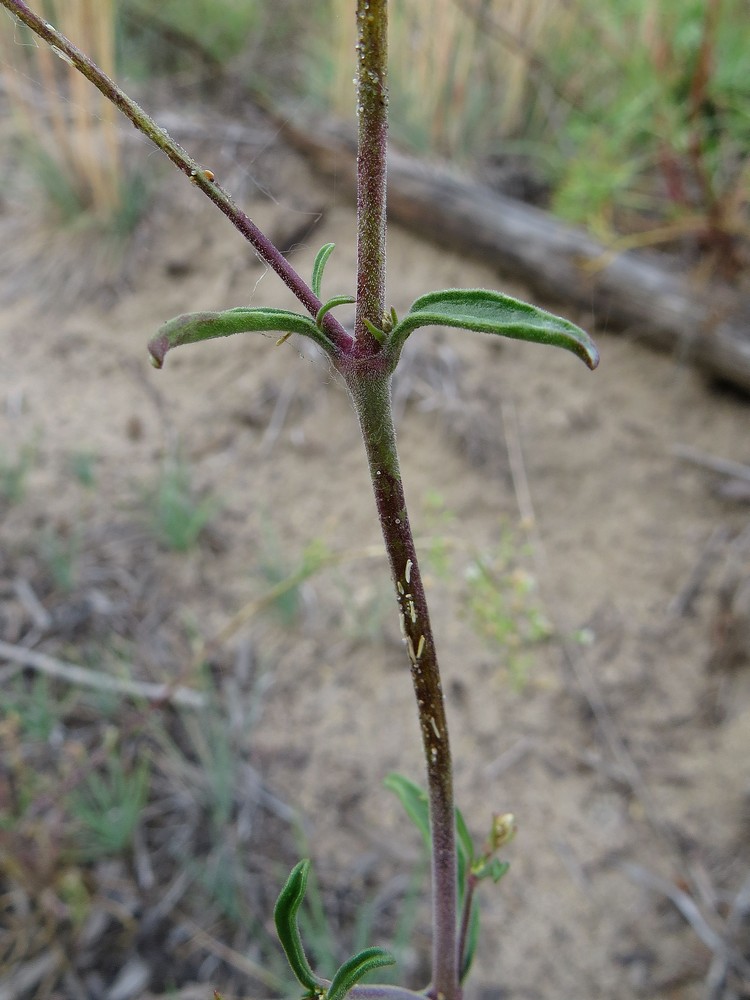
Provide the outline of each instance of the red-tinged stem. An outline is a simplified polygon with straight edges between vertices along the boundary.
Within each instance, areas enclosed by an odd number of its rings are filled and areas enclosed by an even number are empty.
[[[378,343],[365,326],[365,319],[378,328],[382,327],[385,308],[386,235],[386,166],[388,129],[387,62],[387,0],[357,0],[357,105],[358,127],[357,188],[357,306],[355,323],[356,351],[359,356],[375,353],[380,349]]]
[[[443,693],[426,598],[409,521],[397,455],[390,394],[390,373],[380,370],[382,355],[358,360],[350,356],[339,364],[354,402],[364,440],[381,528],[395,586],[403,638],[409,658],[427,770],[432,847],[433,945],[431,998],[449,1000],[460,1000],[457,960],[457,866],[451,756]]]
[[[459,1000],[461,993],[458,981],[456,941],[457,875],[451,756],[442,688],[426,600],[405,501],[398,460],[392,414],[389,371],[376,338],[368,331],[365,320],[382,329],[385,306],[386,237],[386,167],[388,120],[387,71],[387,0],[357,0],[357,113],[358,117],[357,200],[358,221],[356,342],[354,352],[338,362],[356,408],[366,449],[378,514],[395,586],[403,635],[409,658],[427,770],[431,833],[433,933],[432,982],[429,995],[437,1000]]]
[[[223,213],[250,243],[263,261],[275,271],[312,316],[316,315],[322,304],[306,283],[281,253],[243,211],[236,206],[229,195],[217,184],[212,175],[191,158],[136,102],[131,99],[85,54],[51,24],[34,13],[23,0],[0,0],[0,4],[13,14],[37,35],[66,57],[80,72],[178,167]],[[333,343],[343,355],[353,350],[354,340],[329,311],[321,324]]]

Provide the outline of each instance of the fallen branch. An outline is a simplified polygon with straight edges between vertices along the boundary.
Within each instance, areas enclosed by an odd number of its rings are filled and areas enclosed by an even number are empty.
[[[654,346],[672,351],[718,377],[750,392],[750,298],[720,282],[702,282],[697,275],[679,270],[679,263],[654,253],[633,250],[617,253],[597,242],[582,229],[564,223],[547,212],[498,193],[445,166],[428,164],[392,150],[388,158],[388,210],[390,219],[460,254],[469,255],[523,281],[539,294],[593,311],[601,327],[626,329]],[[340,123],[309,119],[302,125],[286,107],[280,112],[263,105],[291,145],[307,156],[318,171],[336,178],[338,187],[354,191],[356,164],[354,133]]]

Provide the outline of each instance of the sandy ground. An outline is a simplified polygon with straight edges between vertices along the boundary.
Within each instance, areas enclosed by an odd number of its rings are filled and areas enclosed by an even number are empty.
[[[744,463],[750,462],[747,400],[710,384],[676,358],[654,354],[630,335],[608,333],[604,316],[571,316],[591,327],[603,355],[596,374],[560,351],[442,330],[414,335],[396,386],[402,466],[414,526],[423,548],[451,722],[458,801],[479,841],[494,811],[515,813],[520,833],[506,852],[512,869],[498,888],[483,887],[483,933],[468,998],[703,998],[714,952],[666,896],[699,909],[707,926],[724,935],[729,910],[748,873],[750,802],[750,647],[736,595],[750,574],[746,503],[718,495],[719,477],[674,456],[678,444]],[[420,750],[408,675],[384,560],[370,553],[380,540],[355,421],[344,388],[326,362],[300,342],[245,336],[174,352],[162,373],[148,367],[144,344],[159,323],[179,312],[251,303],[291,307],[289,294],[199,193],[175,179],[175,189],[142,228],[116,295],[83,295],[55,310],[39,307],[48,287],[7,295],[0,316],[0,440],[6,458],[33,449],[23,502],[0,507],[0,565],[5,582],[4,641],[23,644],[30,630],[11,584],[24,574],[52,614],[120,576],[138,583],[138,610],[125,626],[100,614],[98,626],[42,633],[33,646],[75,663],[98,642],[100,669],[110,669],[116,634],[128,633],[128,672],[140,679],[198,683],[192,658],[242,607],[300,564],[310,542],[348,556],[301,585],[296,614],[261,613],[212,651],[216,687],[231,704],[243,757],[275,797],[301,815],[326,905],[340,907],[343,925],[362,900],[381,896],[376,924],[384,940],[420,854],[418,838],[381,782],[391,769],[421,780]],[[354,215],[345,200],[260,127],[256,146],[205,149],[208,163],[270,233],[295,243],[293,262],[306,275],[321,242],[338,244],[324,279],[328,294],[352,289]],[[401,313],[419,293],[446,286],[486,286],[526,295],[490,269],[438,250],[394,227],[389,236],[389,300]],[[166,552],[151,536],[143,497],[175,450],[188,462],[194,487],[215,498],[216,512],[198,544],[186,554]],[[552,634],[522,650],[483,635],[470,567],[481,555],[497,569],[493,620],[502,619],[508,567],[538,589],[515,600],[523,613],[542,608]],[[42,582],[43,538],[76,538],[73,596]],[[419,986],[429,951],[428,923],[419,910],[406,959],[407,972]],[[56,245],[68,259],[47,265],[45,283],[76,266],[94,269],[95,257]],[[80,454],[91,459],[95,486],[86,488],[69,470]],[[273,854],[260,826],[247,850]],[[750,996],[732,974],[723,997]],[[6,268],[5,293],[19,288],[19,273]],[[746,926],[735,947],[749,954]],[[297,237],[320,211],[314,233]]]

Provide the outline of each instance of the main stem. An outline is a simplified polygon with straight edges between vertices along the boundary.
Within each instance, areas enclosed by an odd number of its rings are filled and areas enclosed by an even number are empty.
[[[355,322],[355,353],[359,356],[370,354],[378,350],[378,344],[365,326],[365,319],[377,327],[382,327],[385,302],[386,242],[386,168],[388,125],[387,64],[387,0],[357,0],[357,111],[358,121],[357,194],[357,304]]]
[[[367,329],[365,320],[382,329],[385,306],[387,107],[387,0],[357,0],[357,112],[359,121],[357,173],[358,261],[354,352],[338,362],[356,407],[366,450],[379,518],[395,586],[403,637],[408,652],[426,762],[432,846],[433,944],[431,996],[438,1000],[460,1000],[457,965],[457,870],[451,760],[445,705],[427,605],[405,501],[397,453],[390,392],[391,373],[386,368],[376,340]]]
[[[344,373],[356,408],[365,444],[379,518],[396,591],[402,635],[408,653],[426,762],[432,843],[433,947],[431,997],[460,1000],[457,966],[457,873],[451,754],[443,694],[427,603],[407,510],[397,455],[390,394],[390,375],[374,375],[370,364],[363,360]]]

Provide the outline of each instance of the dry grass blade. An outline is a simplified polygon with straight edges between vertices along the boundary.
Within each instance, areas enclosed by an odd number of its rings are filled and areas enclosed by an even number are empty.
[[[202,948],[207,950],[239,971],[261,983],[270,989],[279,992],[284,990],[285,983],[278,977],[268,971],[257,963],[216,939],[187,917],[182,917],[182,922],[192,935],[192,940]]]
[[[467,151],[467,131],[505,136],[517,128],[523,115],[530,74],[538,69],[538,63],[528,54],[536,52],[543,35],[565,7],[564,0],[492,0],[481,4],[481,11],[456,0],[413,0],[392,5],[390,39],[392,91],[399,94],[404,106],[396,111],[396,120],[402,115],[431,149],[445,155],[459,155]],[[331,17],[325,22],[333,35],[331,47],[333,65],[328,96],[336,110],[347,115],[350,109],[342,103],[349,91],[350,55],[354,42],[354,20],[349,16],[350,0],[331,0]],[[487,31],[487,22],[493,23],[496,32]]]
[[[38,984],[56,974],[62,967],[64,963],[64,955],[56,949],[52,948],[31,961],[25,963],[0,981],[0,1000],[15,1000],[35,988]]]
[[[15,125],[35,157],[48,161],[64,178],[68,189],[76,198],[81,209],[88,209],[103,217],[110,217],[120,208],[122,193],[121,151],[116,123],[116,110],[73,67],[65,65],[46,44],[22,44],[21,28],[3,20],[0,26],[0,52],[5,69],[3,75]],[[109,76],[113,76],[115,68],[115,0],[57,0],[49,4],[49,15],[66,35],[76,39]],[[32,97],[21,81],[27,78],[42,80],[43,100]]]

